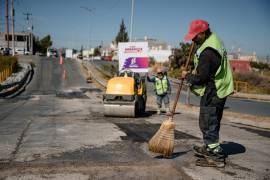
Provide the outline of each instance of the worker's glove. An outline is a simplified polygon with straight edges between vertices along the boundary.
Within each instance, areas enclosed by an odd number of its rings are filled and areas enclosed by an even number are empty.
[[[182,83],[186,86],[191,87],[193,85],[190,83],[186,80]]]
[[[189,72],[184,70],[183,70],[181,74],[181,78],[184,79],[186,79],[186,77]]]
[[[192,84],[188,82],[187,81],[185,85],[189,87],[193,86],[192,85]]]

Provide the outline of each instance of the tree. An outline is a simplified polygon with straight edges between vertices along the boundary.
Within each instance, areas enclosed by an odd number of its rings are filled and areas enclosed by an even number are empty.
[[[80,51],[81,56],[83,53],[83,51],[84,47],[82,45]]]
[[[51,36],[49,35],[46,36],[42,39],[40,41],[41,51],[42,53],[46,53],[48,47],[52,46]]]
[[[96,56],[100,56],[101,55],[100,48],[101,47],[96,47],[94,50],[94,54],[92,55]]]
[[[123,18],[122,21],[120,25],[120,29],[115,39],[116,44],[118,44],[120,42],[127,42],[129,41],[128,32],[127,34],[126,29]]]
[[[170,68],[173,69],[177,69],[184,65],[185,65],[186,62],[188,57],[189,51],[191,44],[187,43],[182,43],[181,41],[180,46],[180,48],[175,48],[173,54],[173,55],[170,59]],[[192,57],[191,59],[193,59]]]
[[[33,53],[35,54],[37,52],[41,52],[41,47],[39,39],[37,36],[33,36]]]
[[[33,36],[33,51],[34,53],[39,52],[43,53],[45,54],[47,50],[47,48],[51,46],[52,44],[51,38],[50,35],[48,35],[46,36],[40,40],[39,41],[39,37],[35,36]]]

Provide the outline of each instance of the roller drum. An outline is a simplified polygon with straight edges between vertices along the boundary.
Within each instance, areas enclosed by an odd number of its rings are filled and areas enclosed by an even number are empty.
[[[131,105],[112,104],[104,104],[104,115],[107,116],[125,117],[134,117],[136,116],[135,109],[135,104]]]

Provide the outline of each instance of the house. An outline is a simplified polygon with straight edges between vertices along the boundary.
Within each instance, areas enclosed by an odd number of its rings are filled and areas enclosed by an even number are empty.
[[[249,60],[241,59],[242,60],[238,59],[233,59],[229,60],[230,65],[233,72],[243,73],[247,73],[251,71],[252,70],[251,67],[250,62]]]

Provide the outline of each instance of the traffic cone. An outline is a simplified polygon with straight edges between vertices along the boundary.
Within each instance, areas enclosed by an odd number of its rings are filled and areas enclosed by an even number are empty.
[[[59,64],[62,65],[63,63],[63,59],[62,55],[60,55]]]
[[[63,75],[63,79],[66,80],[67,78],[67,73],[65,69],[64,68]]]

